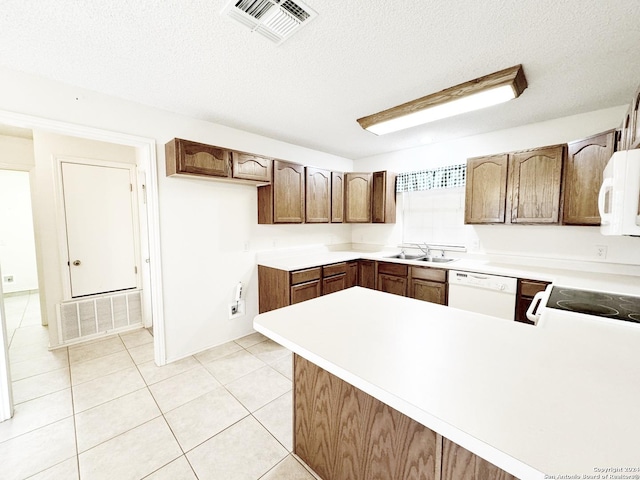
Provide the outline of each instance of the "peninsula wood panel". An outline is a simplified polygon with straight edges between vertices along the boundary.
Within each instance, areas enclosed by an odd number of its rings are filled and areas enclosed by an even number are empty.
[[[519,480],[511,475],[506,472],[447,439],[443,437],[442,454],[442,480]]]
[[[344,220],[344,174],[341,172],[331,172],[331,223],[342,223]]]
[[[572,225],[600,225],[601,221],[598,208],[598,194],[602,183],[604,170],[615,149],[616,132],[612,130],[589,138],[568,144],[568,151],[564,167],[563,194],[563,224]]]
[[[560,202],[560,196],[563,160],[565,151],[565,145],[559,145],[526,151],[511,153],[509,157],[507,207],[511,223],[517,223],[534,224],[539,223],[550,224],[559,222]]]
[[[371,207],[372,183],[372,173],[350,173],[345,173],[345,222],[350,223],[371,223],[372,214]]]
[[[378,479],[411,480],[436,480],[438,476],[439,437],[434,432],[299,356],[294,354],[294,452],[314,470],[324,480],[374,480]]]
[[[508,165],[508,154],[473,158],[467,161],[465,204],[465,224],[494,223],[505,223],[506,192]]]
[[[311,223],[329,223],[331,212],[331,171],[311,167],[305,167],[306,180],[305,183],[305,193],[306,222]]]

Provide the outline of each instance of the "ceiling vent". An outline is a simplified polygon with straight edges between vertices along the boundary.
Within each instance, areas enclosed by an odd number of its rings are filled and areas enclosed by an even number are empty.
[[[222,14],[226,15],[248,27],[252,30],[261,34],[277,44],[281,43],[317,16],[317,13],[305,4],[298,0],[294,1],[290,0],[231,0],[223,9]]]

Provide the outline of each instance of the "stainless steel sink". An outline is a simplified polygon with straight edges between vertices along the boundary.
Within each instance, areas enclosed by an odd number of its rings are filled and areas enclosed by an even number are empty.
[[[457,260],[459,259],[452,258],[434,257],[430,258],[424,257],[425,258],[421,258],[421,261],[432,263],[447,263],[452,262]]]
[[[420,255],[403,254],[401,253],[399,254],[398,254],[386,257],[387,258],[405,259],[408,260],[421,260],[425,258],[426,258],[424,254]]]

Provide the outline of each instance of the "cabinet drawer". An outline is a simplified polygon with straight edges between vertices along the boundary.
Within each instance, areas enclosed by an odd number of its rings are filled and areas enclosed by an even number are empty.
[[[520,293],[522,296],[533,297],[537,293],[544,290],[548,284],[547,282],[536,281],[528,280],[520,280]]]
[[[321,267],[315,267],[313,268],[291,272],[291,277],[290,281],[291,285],[293,285],[321,278]]]
[[[408,272],[408,267],[407,265],[392,263],[386,263],[378,262],[378,273],[383,274],[399,276],[407,276]]]
[[[419,279],[428,280],[436,282],[445,283],[447,276],[447,271],[443,269],[434,268],[426,267],[411,267],[411,274],[412,278]]]
[[[345,262],[329,265],[323,267],[323,277],[327,277],[340,274],[342,273],[346,273],[347,269],[347,263]]]
[[[321,281],[319,279],[300,284],[291,286],[290,290],[291,302],[290,300],[291,305],[319,297],[321,294]]]

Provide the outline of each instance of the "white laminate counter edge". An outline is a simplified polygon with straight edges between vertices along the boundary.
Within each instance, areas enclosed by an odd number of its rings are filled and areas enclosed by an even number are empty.
[[[428,428],[522,480],[539,480],[547,478],[545,474],[461,430],[402,399],[368,382],[356,375],[336,365],[278,334],[254,320],[254,329],[281,345],[330,373],[350,384]]]

